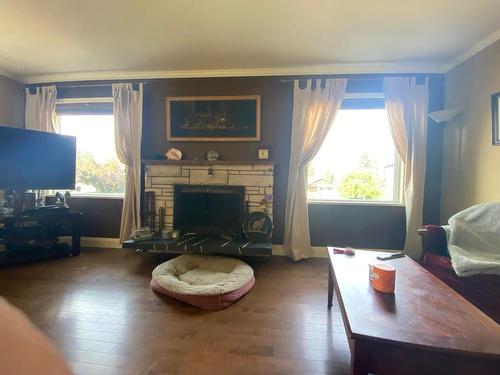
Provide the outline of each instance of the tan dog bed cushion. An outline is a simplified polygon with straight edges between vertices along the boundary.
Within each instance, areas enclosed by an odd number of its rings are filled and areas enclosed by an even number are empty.
[[[178,300],[209,310],[215,310],[228,307],[246,294],[253,286],[255,281],[253,269],[241,260],[218,256],[183,255],[158,265],[152,272],[151,288],[156,291],[167,295]]]

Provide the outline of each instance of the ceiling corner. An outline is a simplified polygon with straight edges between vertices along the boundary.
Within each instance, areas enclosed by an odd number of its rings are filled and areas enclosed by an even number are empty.
[[[4,69],[0,67],[0,76],[2,76],[16,81],[23,84],[25,83],[24,77],[23,77],[8,70]]]
[[[474,56],[496,42],[496,41],[500,40],[500,28],[498,29],[481,40],[462,53],[451,60],[443,66],[444,73],[447,73],[456,67]]]

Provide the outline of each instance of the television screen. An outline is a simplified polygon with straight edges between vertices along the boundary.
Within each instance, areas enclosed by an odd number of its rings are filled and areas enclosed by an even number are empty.
[[[76,150],[76,137],[0,126],[0,188],[11,188],[24,190],[31,189],[75,189]]]
[[[174,185],[174,219],[173,223],[174,229],[178,229],[186,233],[213,234],[240,234],[242,231],[242,224],[244,216],[244,187],[238,186],[204,186]]]

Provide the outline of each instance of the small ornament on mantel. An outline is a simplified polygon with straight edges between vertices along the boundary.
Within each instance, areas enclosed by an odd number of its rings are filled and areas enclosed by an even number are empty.
[[[211,150],[207,152],[207,160],[210,161],[215,161],[219,160],[220,156],[218,152],[214,150]]]
[[[165,155],[168,160],[181,160],[182,158],[182,152],[179,150],[175,148],[170,148]]]
[[[258,149],[258,158],[261,160],[268,160],[269,158],[269,149],[267,148],[262,148],[262,147]]]

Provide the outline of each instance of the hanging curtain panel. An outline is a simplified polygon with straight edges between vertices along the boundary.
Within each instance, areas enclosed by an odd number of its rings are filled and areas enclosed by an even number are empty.
[[[120,241],[122,242],[129,238],[132,229],[141,227],[141,221],[140,215],[141,207],[141,148],[142,126],[143,94],[143,85],[139,84],[138,90],[134,90],[132,84],[121,83],[112,85],[113,97],[113,107],[115,130],[115,145],[118,158],[126,167],[126,182],[120,233]]]
[[[56,105],[57,91],[55,86],[43,86],[36,88],[34,93],[30,93],[30,89],[26,88],[25,126],[26,129],[54,133],[59,133],[59,127],[58,118],[56,112]]]
[[[321,80],[308,80],[305,88],[299,88],[299,81],[295,81],[294,86],[293,116],[292,121],[291,154],[290,159],[285,222],[284,246],[290,257],[296,261],[313,256],[310,240],[308,211],[307,194],[308,176],[307,169],[309,164],[320,148],[322,143],[335,119],[343,100],[348,79],[327,79],[323,86]]]
[[[391,132],[396,148],[404,164],[404,178],[403,182],[406,217],[406,231],[405,252],[415,260],[419,257],[421,250],[420,239],[417,232],[423,223],[423,208],[426,162],[427,123],[428,109],[428,85],[427,80],[424,85],[417,84],[416,77],[390,77],[384,79],[384,94]]]

